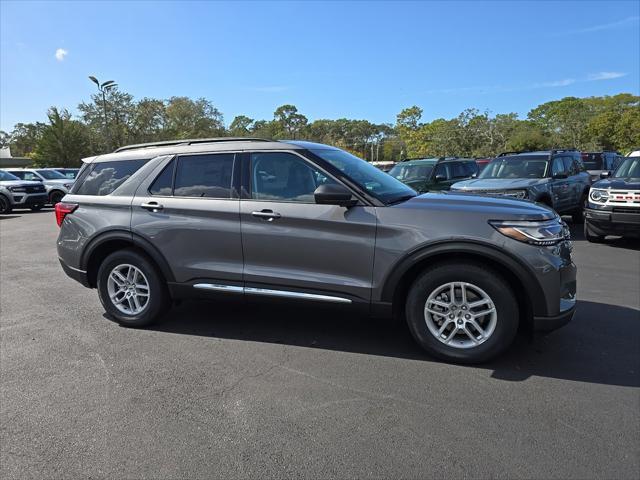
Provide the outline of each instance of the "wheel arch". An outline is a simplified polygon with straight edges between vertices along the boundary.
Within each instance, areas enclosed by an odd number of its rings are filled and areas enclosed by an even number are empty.
[[[544,295],[542,288],[535,279],[534,273],[525,265],[517,259],[499,250],[492,246],[470,241],[443,242],[423,247],[409,254],[397,263],[385,280],[381,300],[392,304],[395,313],[402,313],[410,286],[420,273],[425,269],[434,265],[449,262],[469,262],[478,263],[493,269],[504,278],[512,286],[520,308],[521,318],[531,325],[534,315],[542,315],[546,314]]]
[[[87,272],[87,281],[91,287],[95,287],[97,283],[97,273],[100,265],[107,256],[115,251],[125,248],[133,248],[144,254],[157,266],[167,282],[174,282],[175,278],[171,269],[168,263],[162,254],[152,243],[140,236],[125,230],[111,230],[101,234],[95,238],[87,245],[81,258],[81,268]]]

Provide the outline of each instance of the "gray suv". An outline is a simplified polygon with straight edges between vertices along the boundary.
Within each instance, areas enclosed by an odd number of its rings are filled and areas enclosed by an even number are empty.
[[[0,170],[0,214],[8,214],[15,208],[28,208],[34,211],[38,211],[47,203],[48,199],[45,188],[40,182],[24,181],[6,171]]]
[[[168,142],[125,147],[113,153],[87,159],[70,193],[56,207],[56,217],[61,228],[57,244],[63,271],[87,287],[96,288],[107,314],[125,326],[142,327],[159,318],[175,300],[184,298],[255,297],[357,308],[376,316],[398,315],[406,320],[416,341],[431,354],[450,361],[478,363],[496,355],[510,345],[518,329],[551,330],[571,320],[576,302],[576,274],[567,227],[551,209],[522,200],[442,193],[417,195],[415,191],[368,163],[342,150],[310,142],[226,138]]]

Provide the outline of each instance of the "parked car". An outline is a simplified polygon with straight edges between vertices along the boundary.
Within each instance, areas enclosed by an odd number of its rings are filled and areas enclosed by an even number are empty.
[[[545,206],[503,198],[431,193],[421,195],[374,166],[342,150],[314,142],[212,139],[175,141],[120,148],[116,152],[88,159],[70,193],[56,208],[56,220],[61,227],[57,243],[59,259],[65,272],[85,286],[96,288],[107,314],[125,326],[143,327],[165,313],[172,299],[225,296],[256,297],[358,308],[377,316],[403,315],[416,341],[431,354],[458,362],[483,362],[509,347],[519,327],[546,330],[557,328],[572,319],[576,301],[576,268],[572,260],[568,229],[555,212]]]
[[[42,182],[46,190],[48,197],[48,203],[54,205],[60,201],[69,191],[74,182],[57,171],[50,169],[15,169],[11,168],[5,170],[22,180],[35,181]]]
[[[573,150],[552,150],[546,151],[501,154],[496,158],[474,179],[456,183],[451,187],[453,191],[499,196],[507,196],[542,203],[552,208],[561,215],[571,214],[575,223],[583,222],[583,209],[586,204],[591,181],[590,176],[581,161],[580,152]]]
[[[625,237],[640,237],[640,151],[635,151],[623,160],[612,176],[594,183],[590,191],[589,199],[585,214],[584,234],[586,239],[591,242],[602,242],[607,235],[619,235]]]
[[[623,158],[618,152],[612,151],[604,151],[602,152],[582,152],[581,156],[583,164],[584,164],[593,181],[598,181],[602,172],[613,172],[620,163]]]
[[[477,166],[478,164],[479,172],[480,172],[489,164],[492,159],[490,158],[477,158],[475,159]]]
[[[406,160],[397,164],[394,168],[389,171],[390,175],[408,185],[415,190],[421,193],[428,191],[439,190],[448,190],[453,183],[476,176],[479,171],[477,164],[473,159],[467,159],[451,157],[449,158],[431,158]]]
[[[7,214],[16,208],[28,208],[34,211],[40,210],[46,203],[48,199],[45,188],[40,182],[34,182],[24,181],[6,171],[0,170],[0,214]]]
[[[70,180],[75,180],[80,169],[78,168],[58,168],[52,167],[54,168],[46,168],[49,170],[54,170],[60,173]]]
[[[396,164],[396,162],[390,161],[375,161],[370,163],[375,166],[381,170],[385,172],[389,172]]]

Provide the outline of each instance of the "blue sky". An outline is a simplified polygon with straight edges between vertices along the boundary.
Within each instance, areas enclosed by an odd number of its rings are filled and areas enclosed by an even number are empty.
[[[207,97],[223,112],[227,124],[238,114],[268,120],[277,106],[293,102],[309,119],[346,117],[393,123],[400,109],[416,104],[424,109],[424,120],[453,117],[469,106],[498,113],[517,112],[523,116],[539,103],[568,96],[610,95],[622,92],[640,93],[640,1],[524,2],[517,1],[483,2],[233,2],[22,2],[0,1],[0,129],[10,130],[15,123],[44,120],[48,106],[68,107],[73,113],[77,104],[87,99],[95,87],[86,77],[93,74],[102,80],[115,79],[123,89],[138,98],[176,96]]]

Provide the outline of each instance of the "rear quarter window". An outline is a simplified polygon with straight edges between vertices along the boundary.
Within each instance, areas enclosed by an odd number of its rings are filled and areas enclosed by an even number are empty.
[[[145,160],[124,160],[126,161],[104,162],[95,163],[89,171],[76,181],[77,187],[72,194],[83,195],[87,195],[102,196],[111,194],[117,188],[129,179],[145,162]]]

